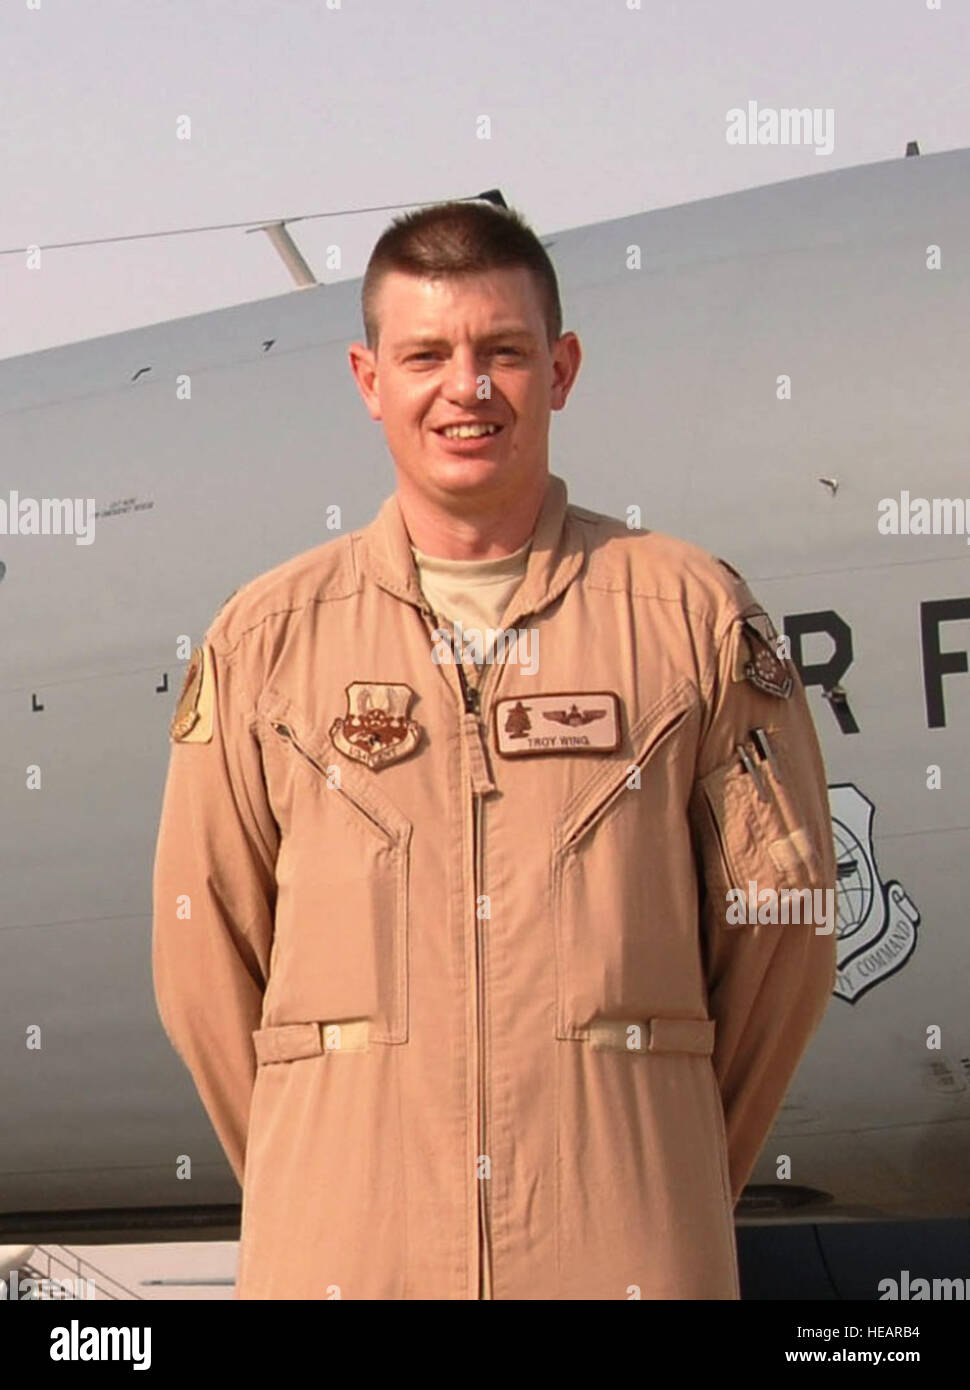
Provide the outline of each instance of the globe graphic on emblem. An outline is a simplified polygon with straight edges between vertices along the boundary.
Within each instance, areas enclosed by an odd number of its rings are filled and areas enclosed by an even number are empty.
[[[837,933],[840,940],[847,939],[859,929],[868,914],[872,902],[874,887],[868,856],[860,841],[843,823],[833,820],[833,832],[837,869]]]

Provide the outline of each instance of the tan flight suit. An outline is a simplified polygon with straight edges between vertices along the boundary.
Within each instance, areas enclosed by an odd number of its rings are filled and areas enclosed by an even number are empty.
[[[553,475],[502,626],[539,635],[539,668],[531,676],[513,648],[497,646],[476,687],[437,636],[395,495],[367,527],[298,556],[238,590],[210,625],[178,701],[154,872],[154,970],[158,1007],[244,1189],[239,1298],[506,1299],[737,1298],[733,1209],[835,982],[835,932],[788,909],[798,890],[835,890],[835,864],[823,765],[802,685],[743,579],[698,547],[567,504],[565,483]],[[767,889],[782,900],[780,922],[750,911]]]

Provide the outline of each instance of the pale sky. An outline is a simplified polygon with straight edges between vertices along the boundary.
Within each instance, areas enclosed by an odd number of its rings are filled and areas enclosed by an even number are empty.
[[[47,252],[32,271],[20,247],[230,222],[254,223],[310,213],[466,196],[497,185],[542,236],[568,227],[844,167],[901,157],[910,138],[927,153],[970,146],[970,18],[964,3],[921,0],[641,0],[519,0],[7,0],[0,11],[1,199],[0,253],[0,358],[285,292],[292,282],[264,235],[232,230]],[[762,106],[832,108],[835,150],[824,157],[809,146],[729,146],[725,113],[752,100]],[[293,236],[321,281],[359,275],[391,212],[296,224]],[[341,269],[327,270],[326,249],[340,246]],[[177,139],[177,122],[188,116],[192,139]],[[492,138],[478,139],[477,121],[489,117]]]

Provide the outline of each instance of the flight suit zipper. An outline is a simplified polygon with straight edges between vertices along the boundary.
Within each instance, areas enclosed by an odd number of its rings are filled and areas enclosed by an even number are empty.
[[[487,1139],[487,1118],[486,1091],[487,1061],[484,1006],[485,1002],[484,982],[485,960],[484,925],[478,916],[477,905],[482,877],[483,795],[473,793],[475,810],[475,828],[474,841],[475,869],[473,898],[476,904],[475,932],[476,948],[476,1011],[478,1054],[478,1158],[479,1170],[476,1175],[477,1185],[479,1228],[479,1299],[491,1299],[491,1258],[488,1197],[490,1174]]]
[[[492,1268],[488,1197],[490,1178],[482,1173],[489,1171],[486,1086],[487,1066],[485,1017],[485,923],[478,917],[478,906],[484,878],[484,797],[496,787],[490,775],[481,712],[481,698],[492,669],[487,666],[478,687],[469,685],[460,656],[455,652],[454,658],[460,684],[462,701],[462,734],[469,762],[472,797],[472,855],[473,877],[472,905],[475,940],[477,1084],[476,1163],[478,1243],[478,1299],[492,1299]],[[421,607],[432,635],[443,627],[429,608]]]

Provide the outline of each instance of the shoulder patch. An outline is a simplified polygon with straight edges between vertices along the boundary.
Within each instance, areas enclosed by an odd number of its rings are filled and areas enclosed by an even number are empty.
[[[194,649],[191,655],[169,732],[173,741],[205,743],[211,741],[213,730],[215,676],[209,644],[205,643]]]
[[[793,679],[787,659],[778,654],[778,634],[768,614],[762,610],[747,613],[740,620],[742,626],[732,676],[734,681],[746,680],[757,689],[780,698],[789,698],[793,688]]]

